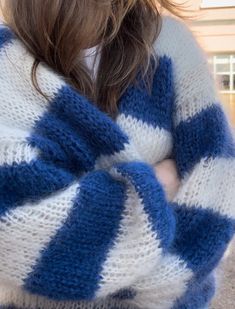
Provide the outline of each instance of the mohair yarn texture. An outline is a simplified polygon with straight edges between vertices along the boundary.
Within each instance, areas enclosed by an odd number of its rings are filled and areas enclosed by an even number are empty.
[[[172,17],[163,16],[163,25],[155,46],[157,66],[150,94],[140,79],[139,85],[131,85],[120,99],[118,115],[115,121],[103,113],[91,102],[67,84],[62,78],[41,62],[37,74],[39,87],[49,97],[49,101],[39,94],[32,85],[31,70],[34,58],[7,26],[0,27],[0,257],[0,309],[41,309],[200,309],[209,303],[215,291],[216,269],[234,233],[235,205],[235,149],[232,131],[219,100],[205,56],[192,34],[184,23]],[[163,187],[154,172],[153,165],[167,158],[174,158],[181,181],[180,189],[173,200],[168,200]]]

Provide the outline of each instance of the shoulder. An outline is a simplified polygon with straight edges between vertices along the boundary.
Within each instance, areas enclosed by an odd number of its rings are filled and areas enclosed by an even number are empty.
[[[18,39],[11,29],[4,25],[0,25],[0,111],[0,125],[4,125],[26,129],[32,125],[45,110],[49,107],[48,100],[41,95],[34,87],[32,79],[32,69],[36,58],[28,51],[26,47],[20,39]],[[43,63],[39,63],[36,76],[39,87],[44,94],[53,100],[65,84],[64,80],[62,78]]]
[[[179,65],[181,68],[185,67],[185,69],[192,68],[200,63],[208,61],[205,59],[207,58],[205,53],[199,44],[195,36],[188,26],[185,22],[178,18],[167,15],[162,15],[162,21],[161,30],[157,39],[154,44],[154,50],[158,56],[166,56],[170,58],[177,68]]]
[[[191,117],[205,108],[209,106],[214,102],[219,102],[219,97],[217,89],[211,69],[209,65],[207,55],[198,42],[195,36],[186,23],[174,17],[167,16],[163,16],[162,21],[162,26],[161,31],[155,43],[154,48],[158,58],[165,57],[169,58],[171,65],[175,96],[174,99],[175,112],[177,109],[177,115],[175,115],[175,123],[179,123],[182,119],[186,119],[190,116]]]

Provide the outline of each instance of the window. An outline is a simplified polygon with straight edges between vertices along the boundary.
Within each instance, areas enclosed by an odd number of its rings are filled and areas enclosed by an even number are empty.
[[[208,8],[225,7],[230,7],[235,6],[235,0],[202,0],[201,7],[202,8]]]
[[[215,77],[218,82],[220,91],[223,93],[235,93],[235,54],[231,55],[225,55],[227,54],[223,55],[217,55],[213,56],[210,60],[210,64],[213,66],[213,70]]]
[[[217,82],[218,88],[220,92],[220,97],[232,123],[235,127],[235,53],[231,54],[221,54],[215,55],[209,58],[209,63],[214,75]]]

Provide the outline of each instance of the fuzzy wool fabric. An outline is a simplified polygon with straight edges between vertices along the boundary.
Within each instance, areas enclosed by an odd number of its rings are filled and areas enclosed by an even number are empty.
[[[41,62],[38,68],[37,75],[38,85],[50,100],[45,99],[32,85],[31,72],[34,58],[6,25],[0,28],[0,250],[0,309],[201,309],[209,303],[215,292],[216,269],[234,233],[235,213],[235,147],[231,129],[220,102],[206,58],[191,32],[184,23],[172,17],[164,16],[161,32],[154,46],[157,64],[151,92],[146,89],[143,82],[129,86],[120,99],[117,119],[113,120],[70,86],[64,79]],[[168,200],[162,186],[154,172],[153,165],[167,158],[175,159],[182,185],[173,200]]]

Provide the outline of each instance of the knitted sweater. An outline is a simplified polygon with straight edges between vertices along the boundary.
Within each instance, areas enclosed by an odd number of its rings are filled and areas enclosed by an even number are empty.
[[[120,99],[118,115],[114,121],[102,112],[70,86],[64,79],[41,62],[37,74],[38,84],[49,100],[40,95],[33,86],[31,80],[31,70],[34,59],[24,46],[7,27],[3,26],[0,30],[0,197],[0,308],[49,309],[200,309],[210,301],[214,293],[215,270],[234,232],[235,202],[234,186],[235,180],[235,149],[231,130],[214,86],[213,78],[207,65],[207,59],[188,28],[175,18],[164,16],[161,32],[155,44],[157,66],[151,91],[147,91],[141,80],[139,86],[131,84]],[[174,158],[181,181],[180,189],[173,200],[168,200],[161,184],[151,167],[165,158]]]

